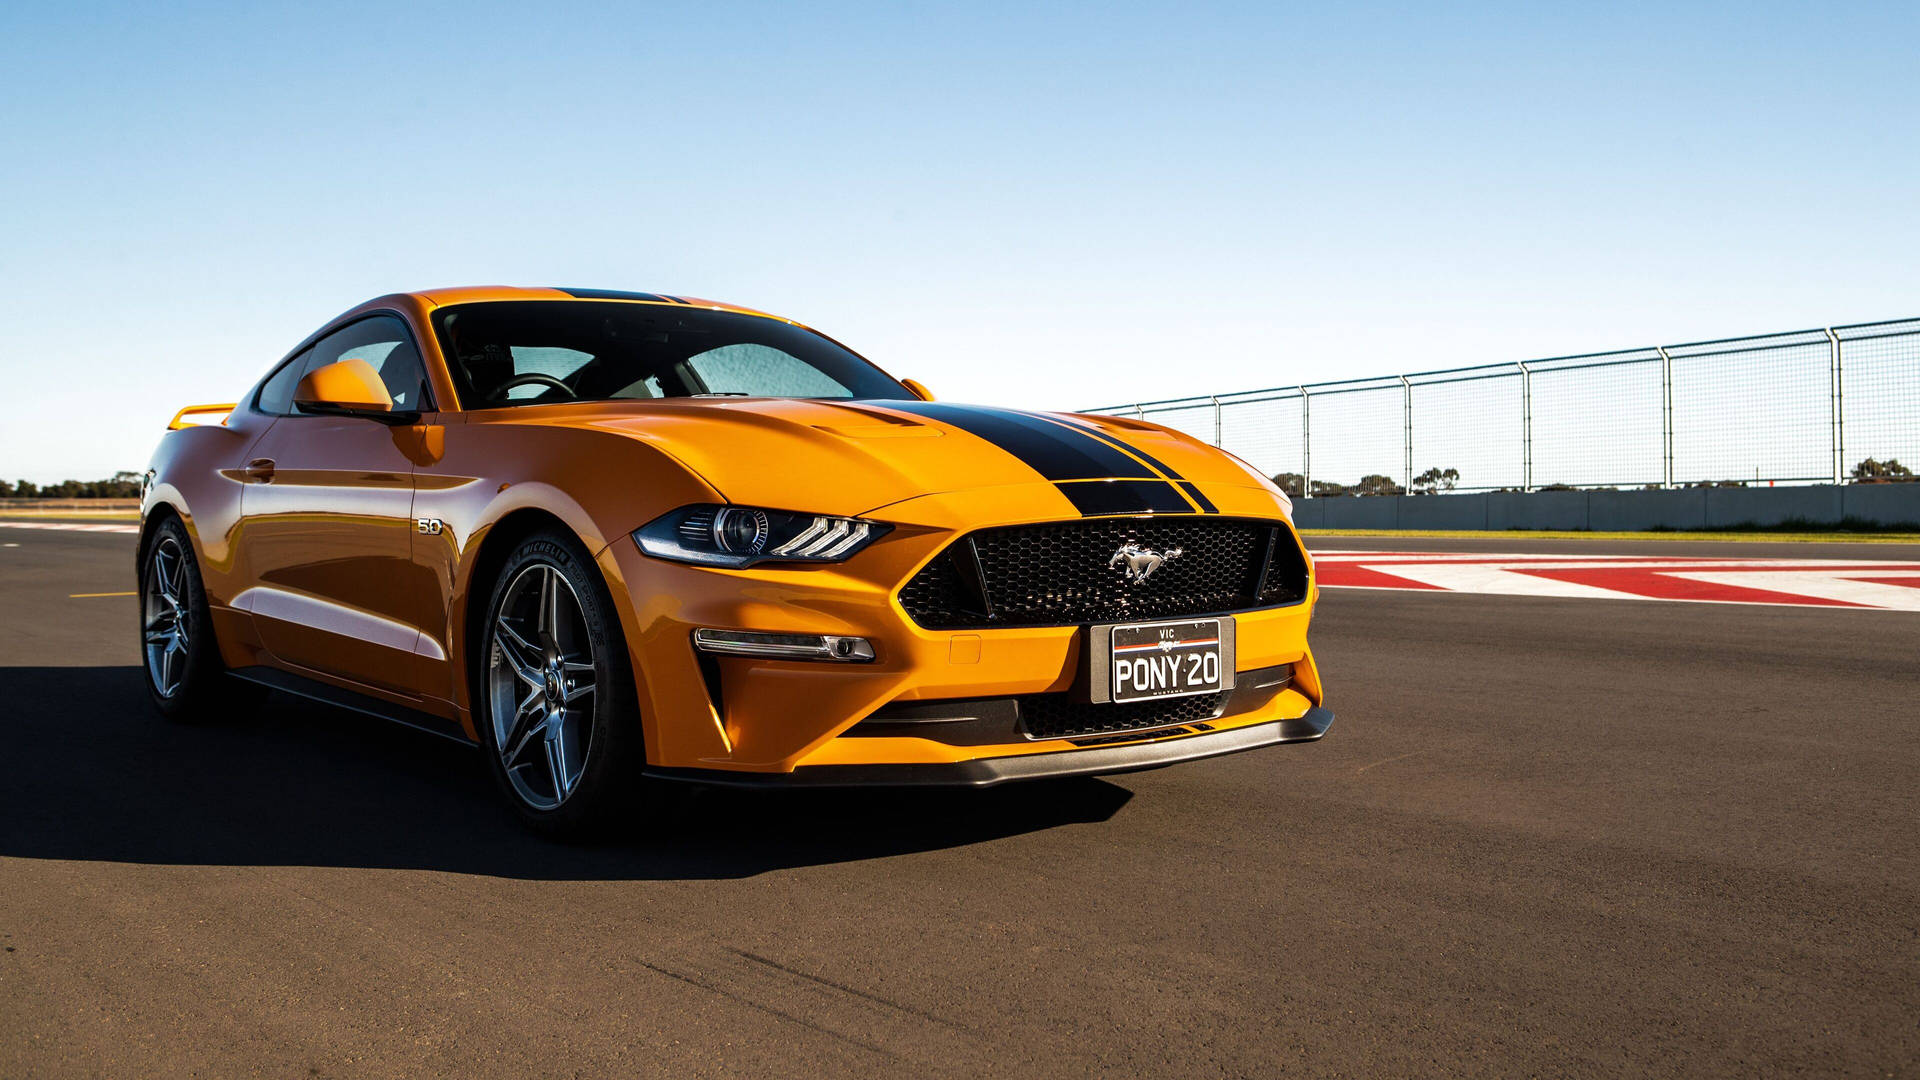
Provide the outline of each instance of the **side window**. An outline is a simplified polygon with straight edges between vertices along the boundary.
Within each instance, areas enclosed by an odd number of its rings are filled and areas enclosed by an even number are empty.
[[[308,350],[291,359],[269,377],[261,387],[255,404],[258,411],[271,415],[286,415],[292,412],[292,394],[299,379],[307,369],[313,353]]]
[[[774,347],[753,343],[741,343],[708,350],[689,357],[686,362],[708,393],[811,398],[844,398],[853,396],[849,390],[816,367]]]
[[[426,410],[431,408],[423,368],[411,335],[403,321],[394,316],[378,315],[351,324],[327,336],[314,345],[308,371],[346,359],[363,359],[378,372],[396,408],[406,410]]]

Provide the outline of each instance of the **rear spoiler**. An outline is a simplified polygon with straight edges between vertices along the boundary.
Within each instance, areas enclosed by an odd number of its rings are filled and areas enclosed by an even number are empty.
[[[188,427],[214,423],[224,424],[228,415],[237,407],[237,403],[189,405],[176,413],[168,425],[168,430],[177,430]],[[203,419],[215,415],[219,416],[218,421]]]

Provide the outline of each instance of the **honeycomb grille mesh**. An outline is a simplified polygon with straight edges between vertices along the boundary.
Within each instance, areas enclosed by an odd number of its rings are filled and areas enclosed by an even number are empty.
[[[1065,693],[1033,695],[1017,698],[1022,727],[1029,737],[1039,739],[1071,737],[1138,730],[1202,722],[1219,716],[1230,690],[1134,703],[1084,703]]]
[[[1305,562],[1290,531],[1268,522],[1193,517],[1168,520],[1112,519],[985,529],[955,543],[918,573],[900,591],[901,604],[919,625],[936,629],[1069,625],[1206,615],[1288,603],[1304,598],[1306,579]],[[1129,542],[1163,553],[1178,549],[1180,554],[1165,561],[1144,581],[1129,584],[1124,568],[1111,565],[1116,553]]]

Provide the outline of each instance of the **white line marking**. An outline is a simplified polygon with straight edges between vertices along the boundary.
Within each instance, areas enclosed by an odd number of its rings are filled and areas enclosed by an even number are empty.
[[[1630,594],[1620,591],[1515,572],[1499,566],[1440,564],[1403,564],[1381,572],[1447,590],[1487,594],[1592,598],[1616,598]]]
[[[62,531],[97,532],[123,534],[136,534],[140,531],[137,525],[90,523],[40,522],[0,521],[0,527]]]
[[[1815,571],[1793,570],[1789,571],[1758,571],[1734,573],[1682,572],[1671,576],[1709,583],[1807,596],[1892,610],[1920,611],[1920,588],[1853,579],[1853,575],[1920,579],[1920,571],[1907,570],[1876,574],[1853,571],[1846,575]]]
[[[1781,601],[1753,601],[1698,598],[1691,597],[1679,598],[1656,597],[1624,592],[1608,594],[1607,599],[1650,601],[1668,603],[1714,604],[1736,606],[1767,606],[1789,608],[1806,611],[1847,611],[1898,610],[1876,607],[1859,607],[1843,608],[1830,605],[1819,605]],[[1440,596],[1449,595],[1468,596],[1476,594],[1439,589],[1414,589],[1389,586],[1323,584],[1318,587],[1324,590],[1379,591],[1424,596]]]
[[[1920,562],[1892,560],[1865,560],[1728,557],[1626,556],[1608,555],[1582,556],[1526,554],[1427,555],[1412,553],[1381,553],[1376,557],[1357,557],[1334,560],[1317,560],[1364,567],[1415,564],[1479,563],[1509,565],[1526,569],[1581,569],[1615,567],[1650,569],[1693,567],[1724,568],[1747,567],[1769,568],[1786,567],[1816,567],[1920,568]],[[1387,574],[1399,571],[1383,569]]]

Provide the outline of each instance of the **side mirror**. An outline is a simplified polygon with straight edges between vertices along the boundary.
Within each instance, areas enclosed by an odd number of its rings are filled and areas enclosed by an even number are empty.
[[[367,361],[359,358],[349,358],[317,368],[307,373],[294,388],[294,404],[306,412],[328,414],[362,416],[384,423],[401,424],[411,423],[418,419],[418,412],[396,411],[392,400],[377,372]]]
[[[914,393],[919,399],[930,402],[935,400],[934,395],[924,385],[913,379],[901,379],[901,384]]]

